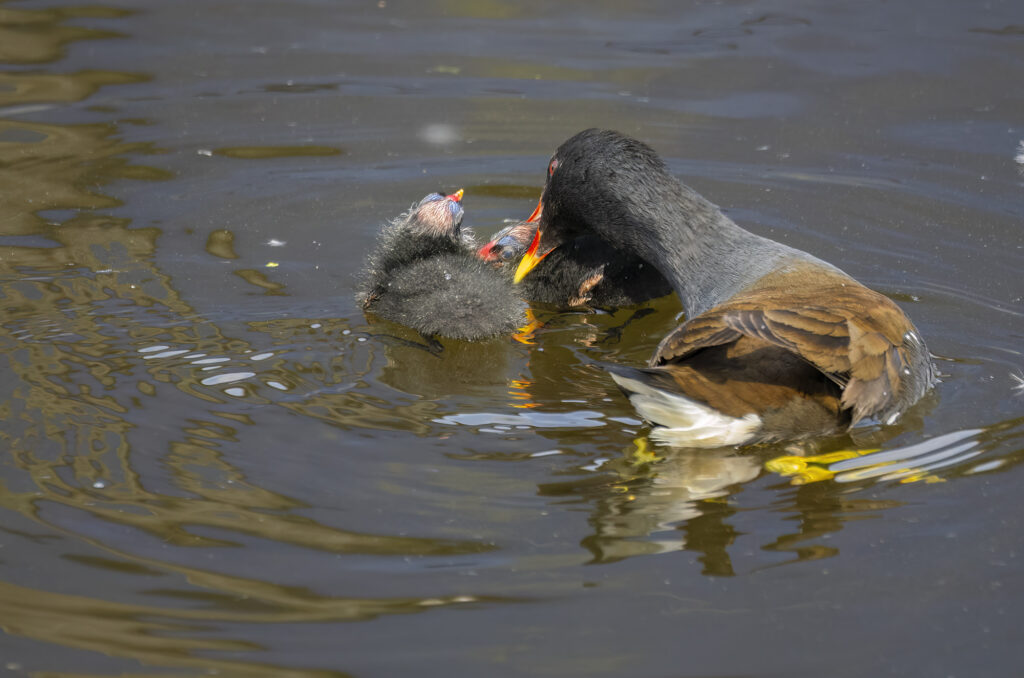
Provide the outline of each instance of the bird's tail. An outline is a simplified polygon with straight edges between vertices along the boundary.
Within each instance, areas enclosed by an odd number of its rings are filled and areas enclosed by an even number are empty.
[[[658,427],[651,432],[651,437],[661,442],[690,447],[715,447],[743,444],[754,441],[763,421],[754,413],[739,418],[726,415],[699,401],[686,395],[669,372],[658,368],[637,368],[609,363],[598,363],[599,367],[607,371],[629,400],[641,417]]]

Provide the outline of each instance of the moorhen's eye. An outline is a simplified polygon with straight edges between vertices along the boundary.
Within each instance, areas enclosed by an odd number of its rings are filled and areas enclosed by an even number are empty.
[[[419,203],[420,207],[421,206],[428,203],[433,202],[444,199],[443,195],[437,192],[426,195]]]
[[[549,177],[553,174],[558,165],[558,160],[554,157],[549,164],[548,171]]]

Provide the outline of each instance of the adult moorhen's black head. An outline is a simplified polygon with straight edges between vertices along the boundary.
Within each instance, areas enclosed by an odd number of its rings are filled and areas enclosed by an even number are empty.
[[[612,245],[637,252],[646,228],[658,220],[652,218],[666,198],[666,179],[670,178],[662,160],[651,148],[639,141],[610,130],[588,129],[573,136],[558,148],[548,164],[548,179],[537,210],[540,222],[539,235],[522,261],[516,275],[517,282],[555,248],[582,235],[595,234]]]

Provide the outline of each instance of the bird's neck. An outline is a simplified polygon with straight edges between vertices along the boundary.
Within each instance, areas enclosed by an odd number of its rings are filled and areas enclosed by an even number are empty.
[[[673,178],[661,187],[662,195],[645,199],[646,207],[639,209],[635,204],[632,214],[646,223],[634,225],[630,232],[643,232],[647,235],[630,244],[643,259],[650,262],[665,276],[677,293],[688,317],[695,317],[748,287],[788,258],[814,258],[800,251],[746,231],[722,213],[719,208]]]

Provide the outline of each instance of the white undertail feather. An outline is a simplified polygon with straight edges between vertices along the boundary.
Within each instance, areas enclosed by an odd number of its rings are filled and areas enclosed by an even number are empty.
[[[633,406],[643,418],[658,426],[651,433],[651,438],[659,442],[688,447],[718,447],[744,444],[751,441],[762,426],[761,418],[752,413],[740,418],[727,416],[707,406],[683,396],[656,389],[637,380],[611,372],[612,379],[626,392]]]

